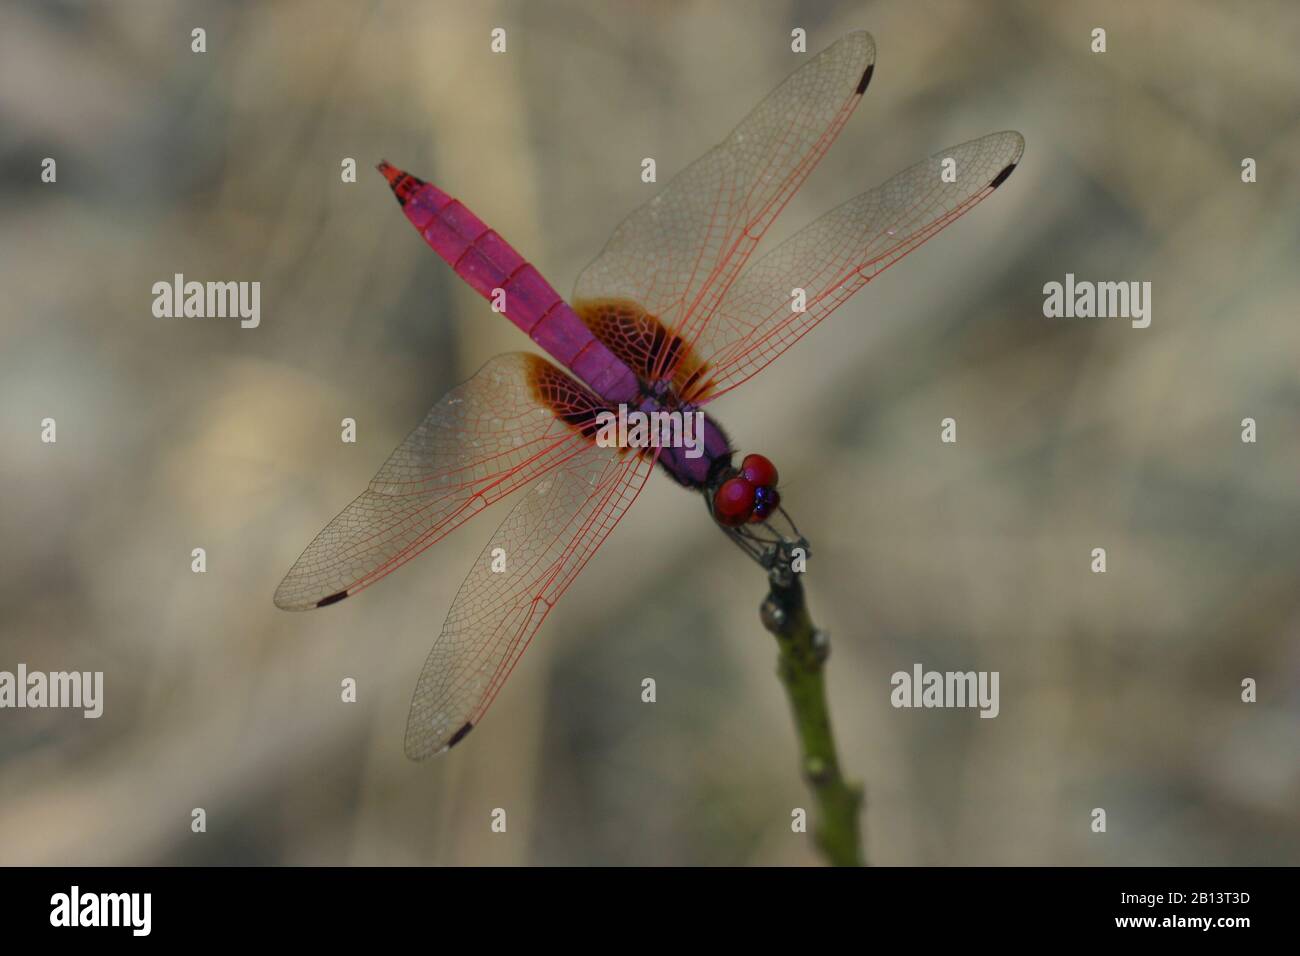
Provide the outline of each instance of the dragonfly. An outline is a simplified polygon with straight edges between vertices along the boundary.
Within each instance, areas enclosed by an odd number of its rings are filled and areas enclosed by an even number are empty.
[[[843,129],[873,78],[876,44],[867,32],[847,34],[788,76],[721,141],[627,217],[580,276],[569,303],[498,233],[440,188],[384,162],[378,165],[408,220],[442,260],[544,351],[499,355],[439,401],[382,466],[363,493],[332,520],[303,552],[274,593],[279,608],[301,610],[333,605],[372,586],[481,512],[509,496],[514,503],[458,591],[418,679],[405,731],[405,754],[417,760],[451,749],[477,726],[551,610],[631,506],[656,466],[681,486],[701,493],[714,522],[761,564],[800,538],[780,500],[777,469],[764,455],[748,454],[738,463],[730,437],[703,408],[755,376],[867,283],[990,196],[1017,167],[1025,145],[1019,132],[998,132],[943,150],[827,213],[750,263],[756,245]],[[599,421],[618,408],[693,415],[703,424],[694,455],[681,446],[634,447],[599,441]]]

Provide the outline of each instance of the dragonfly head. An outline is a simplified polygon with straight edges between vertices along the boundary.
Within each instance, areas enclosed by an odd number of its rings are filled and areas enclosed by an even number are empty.
[[[744,457],[740,470],[730,469],[711,492],[711,510],[718,523],[729,528],[751,523],[762,523],[780,506],[780,496],[777,490],[778,472],[770,460],[761,455],[751,454]]]
[[[808,544],[783,508],[777,487],[779,475],[771,460],[761,455],[751,454],[745,457],[739,470],[729,466],[719,472],[705,494],[712,516],[734,542],[766,569],[771,570],[790,563],[795,548],[802,547],[806,557]]]

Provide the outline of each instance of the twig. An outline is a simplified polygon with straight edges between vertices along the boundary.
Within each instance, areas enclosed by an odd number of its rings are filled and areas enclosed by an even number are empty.
[[[862,786],[846,782],[841,774],[825,694],[824,667],[829,654],[829,637],[815,627],[808,612],[799,576],[791,571],[788,563],[775,563],[769,571],[770,590],[760,610],[763,625],[776,637],[779,647],[778,674],[788,694],[801,747],[803,773],[819,806],[814,828],[815,843],[830,863],[837,866],[863,866],[863,862],[859,816],[863,803]]]

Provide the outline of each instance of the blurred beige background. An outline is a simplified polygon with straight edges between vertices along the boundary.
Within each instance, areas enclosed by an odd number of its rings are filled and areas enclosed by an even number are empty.
[[[789,833],[790,808],[808,805],[770,638],[758,624],[762,575],[709,524],[702,503],[659,475],[548,621],[481,727],[449,756],[415,765],[400,751],[410,692],[455,591],[496,521],[483,516],[362,597],[316,614],[278,612],[270,595],[297,555],[443,393],[495,353],[529,347],[417,239],[371,165],[384,157],[459,196],[565,291],[623,216],[653,193],[638,180],[641,157],[656,156],[662,181],[707,149],[801,60],[789,52],[789,29],[805,27],[813,52],[854,28],[874,33],[877,71],[863,104],[774,231],[787,232],[942,147],[1007,127],[1025,134],[1025,162],[995,198],[873,284],[759,378],[711,407],[742,450],[767,453],[781,468],[785,501],[815,546],[807,582],[814,618],[832,633],[831,702],[844,764],[867,785],[867,856],[878,864],[1280,864],[1300,862],[1300,454],[1297,295],[1300,15],[1293,4],[952,2],[340,3],[6,3],[0,10],[0,448],[0,668],[104,670],[107,710],[98,722],[64,711],[0,711],[0,863],[586,864],[803,864],[817,862],[806,837]],[[999,670],[1002,715],[890,709],[889,674],[912,667]],[[262,281],[262,324],[152,318],[150,286],[179,272],[196,279]],[[1153,282],[1154,324],[1043,318],[1041,286],[1065,276]],[[959,444],[939,445],[938,422],[958,417]],[[508,29],[508,55],[487,52],[491,27]],[[340,704],[339,680],[357,678],[360,702]],[[38,182],[42,157],[58,159],[57,185]],[[1240,183],[1241,157],[1259,161],[1259,183]],[[1088,573],[1095,546],[1108,548],[1109,573]],[[341,158],[358,160],[359,183],[339,183]],[[359,421],[357,445],[338,441],[343,416]],[[1088,52],[1094,26],[1108,29],[1109,53]],[[1107,808],[1109,832],[1089,833],[1091,808]],[[1239,442],[1244,416],[1258,419],[1259,444]],[[659,703],[639,702],[642,677],[657,678]],[[58,419],[58,444],[39,443],[43,417]],[[208,573],[190,573],[190,550],[207,548]],[[190,833],[191,808],[206,808],[208,833]],[[207,54],[189,52],[193,27],[207,28]],[[1259,681],[1259,703],[1239,701],[1245,676]],[[508,810],[508,833],[488,831],[495,807]]]

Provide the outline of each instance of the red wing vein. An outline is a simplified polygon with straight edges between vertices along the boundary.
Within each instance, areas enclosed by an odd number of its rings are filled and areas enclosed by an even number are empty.
[[[590,447],[591,443],[541,402],[534,386],[540,368],[556,376],[564,374],[536,355],[516,353],[493,358],[472,378],[447,394],[393,453],[362,494],[330,522],[301,555],[275,593],[276,604],[285,609],[304,609],[334,602],[359,591],[399,567],[489,505]],[[597,401],[573,382],[577,398],[590,404]]]
[[[421,673],[408,718],[406,753],[417,759],[439,752],[461,739],[482,717],[549,612],[636,497],[654,466],[654,459],[594,446],[529,485],[483,551],[460,589]]]
[[[696,346],[695,355],[710,366],[704,387],[710,401],[754,375],[872,279],[987,198],[999,176],[1019,162],[1024,142],[1018,133],[1004,131],[942,151],[823,216],[753,263],[730,287]],[[791,305],[794,289],[806,290],[805,310],[797,313]],[[955,181],[945,181],[946,159],[955,162]]]

